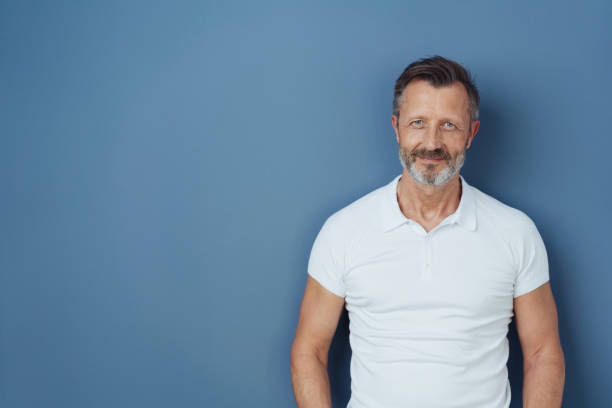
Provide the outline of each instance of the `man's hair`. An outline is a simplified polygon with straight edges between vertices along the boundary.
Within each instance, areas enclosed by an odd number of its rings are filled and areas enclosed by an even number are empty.
[[[474,83],[468,70],[456,62],[440,56],[434,56],[427,58],[423,58],[412,63],[408,66],[398,78],[395,84],[393,103],[393,115],[399,118],[399,113],[403,91],[410,82],[416,79],[421,79],[426,81],[436,88],[451,85],[455,82],[459,82],[463,84],[467,92],[469,100],[469,113],[471,122],[478,120],[480,99],[478,91]]]

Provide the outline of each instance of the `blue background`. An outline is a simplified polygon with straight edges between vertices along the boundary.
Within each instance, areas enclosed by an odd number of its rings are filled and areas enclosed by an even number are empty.
[[[298,3],[282,2],[30,2],[0,3],[0,169],[1,173],[0,342],[0,406],[5,407],[131,407],[135,406],[294,407],[289,370],[289,354],[306,277],[307,259],[314,239],[326,216],[394,178],[401,170],[390,120],[393,82],[409,62],[437,53],[458,60],[473,72],[481,93],[481,125],[462,173],[469,183],[528,214],[536,223],[547,247],[567,366],[565,407],[612,407],[610,371],[612,364],[612,310],[609,236],[612,67],[612,8],[609,2],[491,2],[487,1]],[[344,314],[331,350],[330,368],[335,406],[342,406],[349,396],[347,318]],[[514,326],[510,326],[513,407],[520,406],[522,360]]]

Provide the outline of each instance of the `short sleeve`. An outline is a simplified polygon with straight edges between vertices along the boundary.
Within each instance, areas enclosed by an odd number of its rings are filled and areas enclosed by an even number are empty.
[[[522,220],[517,224],[521,226],[519,233],[518,254],[518,266],[514,289],[514,299],[535,289],[549,281],[549,269],[547,253],[544,243],[536,226],[532,220],[522,212]]]
[[[308,265],[308,274],[320,283],[325,288],[336,295],[341,297],[345,297],[345,291],[343,275],[344,269],[344,253],[343,249],[345,244],[341,237],[341,232],[337,223],[332,215],[327,219],[316,237],[311,250]]]

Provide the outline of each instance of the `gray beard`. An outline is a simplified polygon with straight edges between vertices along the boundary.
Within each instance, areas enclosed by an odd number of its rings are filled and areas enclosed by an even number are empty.
[[[449,161],[447,166],[443,169],[436,173],[429,171],[422,172],[417,168],[415,156],[409,156],[405,155],[403,149],[399,148],[399,156],[401,164],[408,172],[412,176],[414,180],[422,184],[440,186],[446,183],[459,172],[465,161],[466,154],[465,150],[453,160]]]

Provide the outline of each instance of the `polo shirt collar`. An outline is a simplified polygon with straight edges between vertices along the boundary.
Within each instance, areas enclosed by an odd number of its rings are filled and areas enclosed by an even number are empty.
[[[402,174],[398,174],[392,181],[388,183],[383,192],[382,213],[382,226],[384,233],[396,227],[409,221],[401,211],[397,199],[397,188],[398,182]],[[462,185],[462,193],[459,205],[456,211],[445,219],[442,223],[456,223],[461,226],[470,231],[474,231],[477,225],[476,214],[476,208],[472,191],[470,186],[461,175],[459,175]]]

